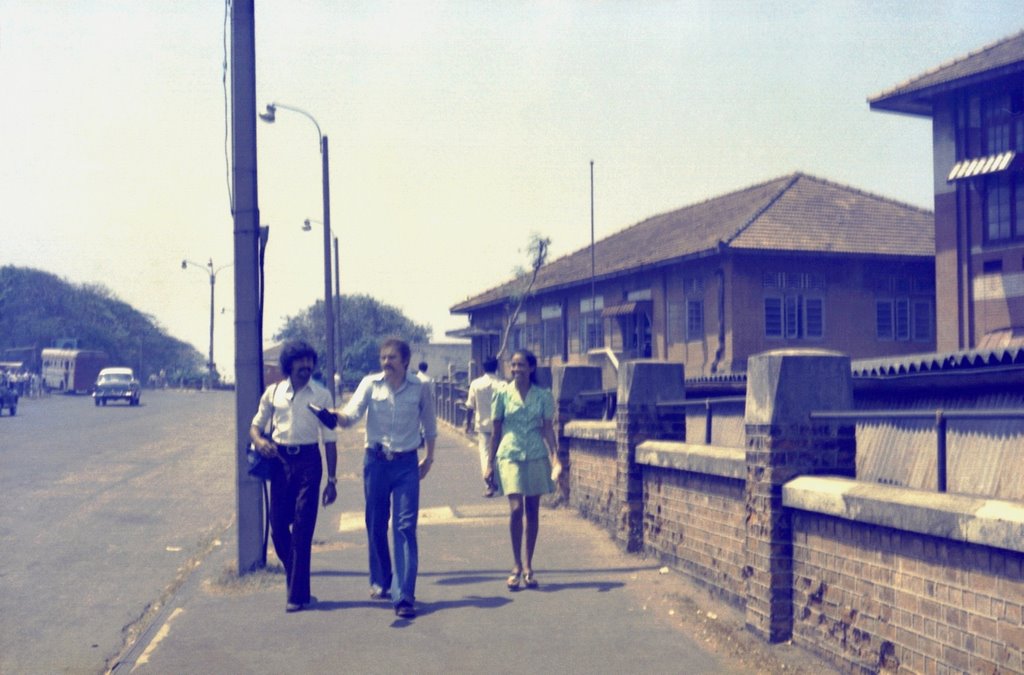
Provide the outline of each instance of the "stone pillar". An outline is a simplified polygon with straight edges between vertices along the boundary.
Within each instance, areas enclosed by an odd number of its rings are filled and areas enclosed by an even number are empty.
[[[748,629],[769,642],[785,641],[791,637],[793,622],[792,597],[792,536],[790,520],[782,507],[782,485],[799,475],[812,474],[855,476],[855,441],[854,424],[812,420],[808,417],[811,411],[848,410],[853,408],[851,361],[846,355],[826,350],[779,350],[755,355],[748,359],[745,421],[747,474],[746,489],[746,564],[744,570],[746,593],[746,622]]]
[[[552,390],[555,406],[554,432],[558,443],[558,455],[563,467],[562,477],[559,482],[559,500],[568,502],[570,489],[570,464],[569,441],[564,435],[565,425],[574,418],[574,401],[577,394],[582,391],[592,391],[601,389],[601,368],[586,366],[557,366],[552,369]]]
[[[640,551],[642,547],[643,490],[641,468],[635,463],[635,447],[646,440],[685,439],[685,415],[660,416],[656,405],[658,401],[685,398],[684,369],[683,364],[649,360],[626,361],[621,368],[617,395],[616,424],[617,465],[616,478],[616,500],[620,510],[615,536],[620,545],[630,552]]]

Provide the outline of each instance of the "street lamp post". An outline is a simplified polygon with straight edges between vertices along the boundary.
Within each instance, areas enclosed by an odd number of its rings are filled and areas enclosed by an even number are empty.
[[[259,114],[260,119],[268,123],[273,123],[276,119],[276,112],[278,108],[292,111],[303,115],[313,123],[317,131],[322,159],[322,178],[324,241],[324,284],[325,318],[327,337],[327,371],[325,378],[333,400],[335,396],[334,380],[335,366],[334,352],[335,348],[334,314],[331,296],[330,229],[330,209],[328,139],[321,131],[320,126],[312,115],[302,109],[275,102],[266,105],[266,112]]]
[[[329,228],[333,239],[334,261],[334,318],[336,326],[335,332],[336,354],[336,366],[338,374],[343,376],[343,368],[344,364],[343,355],[343,345],[341,325],[341,305],[339,259],[339,240],[337,235],[333,232],[333,228]],[[304,222],[302,227],[303,231],[312,231],[312,222],[320,222],[313,219],[307,219]]]
[[[210,284],[210,310],[209,333],[209,350],[207,366],[208,376],[207,388],[212,390],[214,379],[215,364],[214,359],[214,316],[215,294],[215,286],[216,276],[219,271],[231,266],[230,264],[219,267],[215,269],[211,258],[205,266],[186,259],[182,259],[181,268],[186,270],[189,264],[208,273]]]

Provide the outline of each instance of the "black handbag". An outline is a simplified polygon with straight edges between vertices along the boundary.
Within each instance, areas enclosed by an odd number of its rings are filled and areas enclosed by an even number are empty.
[[[271,479],[276,463],[281,461],[276,458],[264,456],[255,449],[254,445],[250,444],[246,451],[246,456],[248,467],[247,471],[249,475],[259,478],[266,481]],[[264,435],[267,438],[272,438],[272,432],[274,425],[272,416],[268,429]],[[275,386],[271,398],[271,402],[276,394],[277,384]]]
[[[273,462],[280,461],[275,458],[268,458],[256,451],[252,444],[246,449],[246,457],[248,465],[248,474],[257,478],[264,480],[271,480],[274,467]]]

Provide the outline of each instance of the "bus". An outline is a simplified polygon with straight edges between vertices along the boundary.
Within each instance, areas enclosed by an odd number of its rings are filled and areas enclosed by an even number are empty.
[[[108,356],[104,351],[96,350],[44,348],[41,354],[43,384],[48,390],[64,393],[88,393],[94,385],[100,370],[107,365]]]

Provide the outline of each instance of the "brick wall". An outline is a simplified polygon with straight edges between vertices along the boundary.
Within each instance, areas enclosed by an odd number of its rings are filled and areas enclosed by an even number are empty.
[[[569,467],[569,504],[582,516],[614,533],[619,513],[619,506],[615,499],[616,481],[616,463],[615,422],[570,422],[565,431],[571,459]]]
[[[744,481],[734,479],[646,465],[644,469],[643,538],[646,552],[657,556],[660,560],[685,573],[734,604],[742,606],[743,587],[742,570],[744,563]]]
[[[769,642],[792,640],[850,672],[969,673],[1024,673],[1024,501],[894,486],[854,478],[855,438],[852,424],[810,421],[810,410],[848,410],[853,406],[848,364],[840,363],[832,353],[779,353],[754,358],[751,373],[761,379],[748,387],[744,418],[745,447],[683,442],[681,410],[654,420],[658,396],[621,386],[619,392],[631,394],[615,422],[571,421],[564,428],[571,461],[569,502],[583,516],[605,527],[623,546],[653,556],[746,611],[748,628]],[[989,445],[1004,442],[1005,433],[976,433],[973,449],[991,471],[1013,472],[1013,461],[993,463]],[[646,388],[663,392],[664,386],[651,377]],[[672,391],[665,400],[680,399]]]
[[[1018,552],[898,530],[797,510],[793,516],[794,642],[815,651],[853,672],[969,672],[974,673],[1023,672],[1024,628],[1021,609],[1024,604],[1023,555]]]

